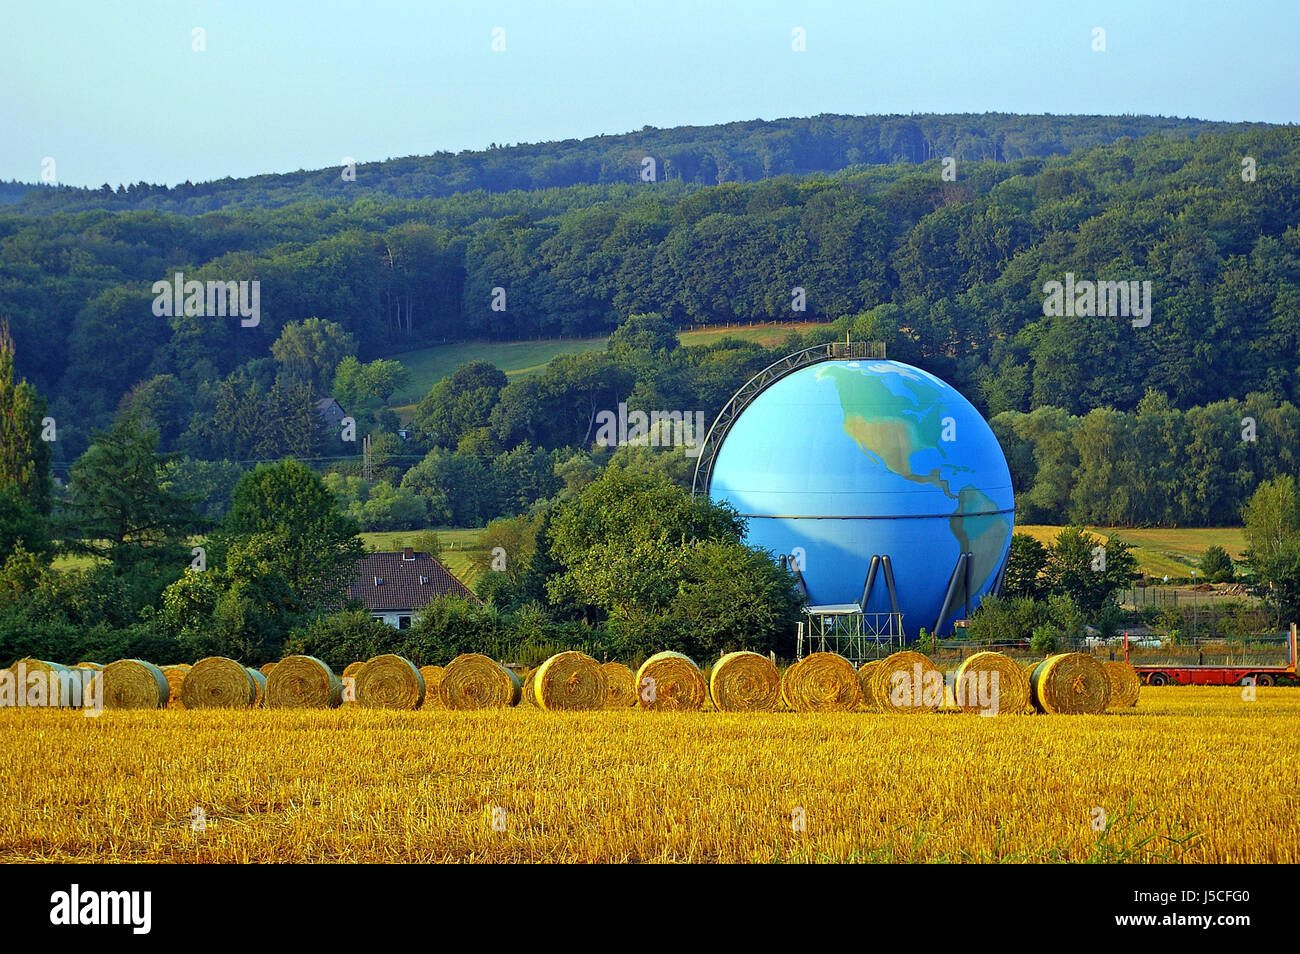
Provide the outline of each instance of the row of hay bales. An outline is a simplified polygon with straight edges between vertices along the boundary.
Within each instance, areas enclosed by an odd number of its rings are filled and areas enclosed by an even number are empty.
[[[545,709],[641,708],[670,710],[767,711],[782,709],[799,712],[873,710],[904,713],[933,712],[942,707],[986,715],[1028,713],[1083,714],[1136,705],[1141,682],[1131,666],[1123,662],[1102,662],[1082,653],[1058,654],[1026,668],[997,652],[978,652],[962,662],[950,687],[941,669],[924,654],[905,650],[855,669],[845,658],[833,653],[814,653],[782,672],[766,657],[748,651],[725,654],[705,673],[681,653],[663,652],[648,659],[635,674],[617,662],[600,665],[582,653],[561,653],[524,676],[523,703]]]
[[[185,664],[161,667],[142,660],[126,659],[103,665],[85,660],[72,667],[29,658],[19,660],[8,669],[16,675],[24,671],[30,680],[32,673],[60,676],[62,694],[57,701],[51,699],[49,705],[78,706],[99,700],[104,708],[119,709],[176,707],[198,708],[260,704],[267,680],[257,671],[249,669],[234,661],[213,656],[191,667]]]
[[[906,650],[855,669],[847,659],[834,653],[814,653],[782,672],[768,658],[752,652],[726,653],[706,673],[681,653],[663,652],[651,657],[634,673],[621,663],[600,663],[580,652],[559,653],[523,676],[522,703],[549,711],[638,707],[655,710],[774,711],[781,708],[798,712],[851,711],[862,708],[901,713],[933,712],[943,707],[987,715],[1035,712],[1058,714],[1099,713],[1108,708],[1136,705],[1141,682],[1132,667],[1122,662],[1100,662],[1086,654],[1068,653],[1050,657],[1028,668],[997,652],[978,652],[962,662],[952,686],[946,685],[943,671],[924,654]],[[478,708],[481,700],[448,702],[444,693],[444,705],[449,708]],[[508,705],[513,703],[501,698],[483,704]]]
[[[902,713],[934,712],[942,707],[982,714],[1056,713],[1077,714],[1136,704],[1141,681],[1127,662],[1100,662],[1084,654],[1066,652],[1025,667],[997,652],[979,652],[964,660],[956,673],[955,688],[945,685],[943,671],[921,652],[903,651],[856,668],[838,653],[816,652],[781,672],[768,657],[744,651],[725,654],[705,672],[683,654],[665,651],[648,658],[635,674],[619,662],[600,663],[582,652],[559,652],[521,678],[484,654],[462,654],[446,666],[420,666],[391,653],[347,665],[341,678],[318,658],[296,654],[256,671],[226,657],[209,657],[194,663],[159,667],[141,660],[120,660],[103,667],[86,661],[74,667],[23,659],[29,671],[75,671],[88,691],[102,691],[103,708],[331,708],[346,704],[389,709],[441,708],[459,710],[508,707],[521,704],[549,711],[642,708],[652,710],[776,711],[817,712],[865,709]]]
[[[864,707],[894,712],[923,712],[945,707],[982,715],[1017,714],[1033,712],[1052,714],[1096,714],[1111,708],[1136,706],[1142,681],[1130,664],[1122,661],[1102,662],[1084,653],[1061,653],[1031,664],[1020,664],[1000,652],[977,652],[961,662],[951,686],[945,686],[939,699],[929,688],[942,678],[942,671],[922,654],[906,651],[864,665],[858,669]]]
[[[73,666],[27,657],[17,661],[7,669],[11,675],[5,692],[0,695],[0,705],[9,706],[37,705],[56,707],[78,707],[99,666],[90,662],[82,662]]]

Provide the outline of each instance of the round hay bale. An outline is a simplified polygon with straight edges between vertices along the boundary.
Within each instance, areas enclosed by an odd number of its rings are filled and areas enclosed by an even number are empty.
[[[281,660],[266,680],[264,704],[267,708],[284,708],[291,709],[314,708],[321,709],[338,707],[342,701],[342,681],[321,659],[304,655],[290,655]]]
[[[456,710],[466,710],[509,707],[518,704],[522,693],[522,683],[514,673],[485,655],[471,653],[457,656],[446,668],[439,689],[441,700],[445,708]]]
[[[82,661],[75,664],[74,668],[83,668],[98,671],[102,671],[104,667],[100,664],[89,661]]]
[[[354,677],[365,664],[365,661],[354,661],[346,665],[341,674],[342,677]]]
[[[1064,653],[1051,656],[1037,665],[1031,677],[1032,702],[1037,710],[1051,714],[1094,714],[1105,711],[1110,699],[1110,682],[1103,664],[1090,655],[1079,653]]]
[[[797,712],[849,711],[857,708],[861,698],[861,689],[857,671],[845,657],[833,652],[816,652],[805,657],[788,671],[784,689],[788,704]]]
[[[753,652],[739,651],[723,655],[712,668],[709,679],[710,696],[718,711],[773,711],[778,704],[782,678],[768,657]]]
[[[874,698],[872,686],[873,673],[880,667],[882,660],[872,660],[862,664],[858,669],[858,677],[862,695],[860,706],[866,709],[879,709]]]
[[[443,666],[433,665],[420,666],[419,672],[425,684],[425,695],[421,708],[425,709],[442,708],[441,699],[438,688],[443,678],[445,670]]]
[[[680,653],[665,651],[651,656],[641,665],[634,680],[638,703],[642,708],[656,710],[676,710],[701,709],[707,695],[707,687],[704,678],[699,669],[691,659]]]
[[[267,680],[278,663],[274,662],[269,662],[262,665],[258,670]]]
[[[181,689],[181,701],[186,709],[228,708],[252,708],[257,697],[258,687],[248,669],[236,661],[225,657],[213,656],[198,660],[185,676]]]
[[[1122,660],[1109,660],[1102,663],[1110,683],[1110,699],[1107,708],[1119,708],[1136,706],[1140,695],[1141,680],[1132,665]]]
[[[608,693],[606,676],[599,663],[589,655],[576,651],[567,651],[550,656],[537,670],[533,677],[534,693],[539,708],[548,711],[569,711],[601,709],[605,707]]]
[[[141,660],[119,660],[105,666],[103,670],[94,677],[98,685],[94,691],[102,694],[102,706],[106,709],[156,709],[165,707],[170,697],[170,689],[167,679],[159,667]]]
[[[881,710],[900,713],[920,713],[936,711],[943,702],[944,680],[942,670],[922,653],[905,650],[890,655],[882,660],[872,675],[872,701]]]
[[[954,690],[955,704],[965,712],[983,715],[1011,715],[1023,713],[1029,704],[1030,698],[1029,678],[1023,667],[1002,653],[985,651],[973,654],[962,662],[957,671]]]
[[[245,667],[254,682],[255,688],[255,692],[254,707],[262,707],[264,702],[267,679],[259,670],[249,667]]]
[[[635,691],[635,675],[629,667],[617,661],[609,661],[601,665],[606,677],[607,694],[605,708],[612,709],[626,709],[636,705],[637,695]]]
[[[170,688],[170,695],[166,707],[177,709],[185,709],[184,705],[181,699],[181,694],[185,677],[192,667],[187,664],[166,665],[160,668]]]
[[[84,692],[93,676],[93,671],[28,657],[18,660],[9,668],[14,674],[15,693],[22,693],[24,706],[36,703],[45,707],[80,707]]]
[[[363,707],[410,710],[418,709],[424,700],[425,686],[419,671],[409,660],[394,654],[381,654],[367,661],[356,674],[354,690],[357,704]]]

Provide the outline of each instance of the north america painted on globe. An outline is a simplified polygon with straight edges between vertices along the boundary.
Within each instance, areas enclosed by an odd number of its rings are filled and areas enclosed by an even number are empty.
[[[992,587],[1008,548],[1014,520],[1013,495],[1008,468],[994,434],[975,408],[955,389],[927,372],[897,361],[826,361],[792,373],[764,390],[734,423],[719,452],[709,490],[714,500],[728,499],[749,521],[749,543],[800,558],[813,605],[852,603],[860,599],[871,556],[888,555],[894,565],[906,631],[933,627],[959,554],[973,552],[972,607]],[[890,609],[885,587],[879,580],[865,610],[882,613]],[[945,624],[960,616],[964,590]]]

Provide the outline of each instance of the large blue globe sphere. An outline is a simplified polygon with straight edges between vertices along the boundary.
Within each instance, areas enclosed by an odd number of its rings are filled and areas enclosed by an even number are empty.
[[[935,625],[951,577],[961,553],[972,553],[971,609],[993,588],[1007,555],[1014,523],[1014,497],[1007,463],[994,434],[977,410],[955,389],[926,371],[892,360],[833,360],[805,367],[778,380],[759,394],[732,425],[718,450],[709,487],[710,498],[731,503],[749,521],[748,543],[798,559],[812,605],[848,604],[860,601],[872,555],[889,556],[893,566],[905,633],[911,638]],[[889,613],[890,604],[882,573],[877,575],[865,613]],[[961,589],[939,628],[943,634],[964,614],[965,591]]]

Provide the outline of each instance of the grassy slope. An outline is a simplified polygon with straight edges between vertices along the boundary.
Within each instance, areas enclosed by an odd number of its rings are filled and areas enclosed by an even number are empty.
[[[552,359],[560,355],[603,349],[606,339],[602,337],[583,339],[551,339],[535,341],[495,342],[464,342],[415,350],[390,356],[402,363],[411,374],[409,385],[393,395],[391,403],[398,406],[417,403],[439,379],[452,374],[460,365],[479,360],[489,361],[510,376],[539,373]]]
[[[402,363],[412,375],[408,385],[392,396],[391,403],[401,419],[407,420],[418,402],[438,380],[452,374],[460,365],[477,360],[489,361],[511,377],[538,374],[557,356],[604,349],[607,338],[603,337],[580,339],[554,339],[507,342],[463,342],[415,350],[390,356]],[[679,339],[684,346],[695,346],[715,343],[726,336],[754,342],[771,347],[792,330],[802,332],[817,326],[813,321],[793,324],[767,323],[732,327],[704,328],[680,332]]]
[[[1087,529],[1103,537],[1108,536],[1113,531],[1132,548],[1140,570],[1152,576],[1187,576],[1198,563],[1203,551],[1214,543],[1222,546],[1236,562],[1243,558],[1247,543],[1242,528],[1163,528],[1137,529],[1088,527]],[[1025,533],[1044,543],[1050,543],[1063,528],[1054,526],[1026,525],[1016,527],[1016,532]]]
[[[801,322],[786,324],[767,323],[730,327],[706,327],[694,330],[680,332],[678,338],[683,346],[696,346],[714,343],[727,337],[756,342],[767,347],[776,346],[788,334],[793,331],[803,334],[821,324],[816,322]]]

